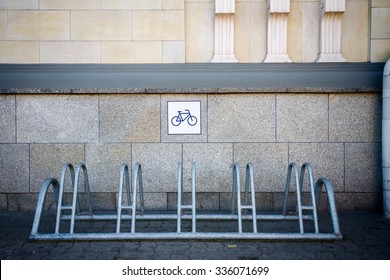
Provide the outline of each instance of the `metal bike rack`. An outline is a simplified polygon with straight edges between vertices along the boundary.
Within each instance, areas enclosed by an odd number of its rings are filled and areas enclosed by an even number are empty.
[[[232,213],[197,213],[196,204],[196,164],[192,162],[191,171],[191,204],[183,205],[183,164],[179,161],[178,166],[177,213],[146,213],[144,206],[144,197],[142,179],[142,169],[140,163],[135,163],[132,174],[132,184],[130,184],[129,167],[124,163],[120,168],[118,200],[117,211],[113,214],[106,213],[98,214],[93,211],[91,195],[86,166],[81,163],[74,169],[71,163],[65,164],[62,170],[60,180],[49,178],[42,183],[39,193],[37,206],[30,236],[31,240],[131,240],[154,239],[216,239],[291,240],[337,240],[342,238],[340,230],[334,195],[333,186],[327,178],[320,178],[314,185],[312,166],[308,163],[303,163],[300,174],[298,167],[294,162],[288,165],[287,175],[282,213],[257,213],[255,195],[254,172],[252,163],[246,164],[245,191],[242,203],[241,198],[240,175],[240,166],[236,163],[232,165],[233,176],[232,189]],[[56,220],[54,233],[45,233],[39,232],[39,228],[45,200],[49,187],[52,186],[56,204]],[[101,220],[116,221],[116,228],[111,232],[75,232],[75,221],[98,221]],[[169,232],[141,232],[136,230],[136,221],[155,221],[157,220],[176,220],[176,230]],[[331,232],[320,232],[317,209],[323,186],[327,196],[328,206],[332,228]],[[262,221],[298,221],[299,232],[266,232],[258,231]],[[197,230],[197,224],[199,220],[206,221],[236,221],[238,230],[213,232]],[[80,211],[78,196],[79,177],[82,171],[84,176],[84,190],[87,199],[88,209],[86,214]],[[296,198],[296,213],[292,214],[287,211],[288,198],[290,192],[292,175],[294,174]],[[73,191],[71,205],[63,205],[63,199],[65,180],[68,173]],[[307,205],[302,205],[302,189],[306,172],[309,180],[311,204]],[[60,232],[60,225],[61,221],[70,221],[70,227],[69,232]],[[304,227],[304,221],[314,222],[314,232],[305,232]],[[182,231],[182,220],[191,220],[191,231]],[[243,231],[243,221],[251,221],[252,231]],[[121,226],[123,221],[130,221],[130,230],[122,231]],[[123,195],[126,195],[127,203],[123,203]],[[65,211],[70,211],[70,215],[61,214]]]

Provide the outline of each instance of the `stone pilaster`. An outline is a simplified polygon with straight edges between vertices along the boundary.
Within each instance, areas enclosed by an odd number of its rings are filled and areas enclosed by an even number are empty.
[[[267,54],[264,62],[292,62],[288,56],[287,51],[287,33],[288,15],[290,11],[290,0],[268,0],[268,8],[267,41]]]
[[[317,62],[346,62],[346,59],[342,56],[341,51],[341,18],[345,11],[345,0],[321,0],[321,24],[320,53]]]
[[[215,0],[215,49],[214,56],[211,62],[237,62],[234,52],[234,22],[235,4],[235,0]]]

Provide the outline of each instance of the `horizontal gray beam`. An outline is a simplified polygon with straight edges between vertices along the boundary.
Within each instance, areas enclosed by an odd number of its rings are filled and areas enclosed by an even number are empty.
[[[382,87],[382,79],[384,63],[327,63],[273,64],[213,64],[208,64],[50,64],[0,64],[0,93],[166,93],[206,93],[257,92],[380,92]]]

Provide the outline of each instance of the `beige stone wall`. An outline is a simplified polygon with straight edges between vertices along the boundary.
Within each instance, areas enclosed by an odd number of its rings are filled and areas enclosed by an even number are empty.
[[[374,62],[388,61],[386,60],[390,58],[390,1],[384,0],[372,0],[371,19],[372,19],[371,26],[371,43],[370,50],[371,60]]]
[[[51,0],[0,0],[0,63],[187,63],[210,62],[214,53],[214,0],[69,0],[65,1]],[[342,53],[348,62],[386,61],[390,55],[390,0],[346,0],[346,10],[342,17],[342,34],[341,43]],[[259,63],[263,61],[267,52],[267,0],[236,0],[235,19],[235,55],[239,62]],[[318,58],[320,39],[320,0],[292,0],[288,20],[288,54],[293,62],[314,62]]]

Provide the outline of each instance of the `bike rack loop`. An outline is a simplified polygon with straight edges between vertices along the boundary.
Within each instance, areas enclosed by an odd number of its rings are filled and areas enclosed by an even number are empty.
[[[132,189],[130,189],[129,169],[125,164],[120,167],[120,177],[117,214],[93,214],[86,166],[82,164],[78,165],[74,174],[72,164],[67,164],[63,167],[60,184],[56,179],[50,178],[44,181],[41,186],[30,239],[35,240],[103,240],[166,239],[220,239],[295,240],[336,240],[342,238],[339,225],[332,184],[325,178],[320,178],[314,186],[311,164],[305,163],[301,169],[300,177],[296,163],[289,164],[288,168],[284,201],[282,214],[256,214],[254,181],[252,164],[248,163],[246,167],[246,175],[244,205],[241,204],[240,175],[239,164],[235,163],[233,167],[232,197],[237,196],[232,202],[233,214],[205,214],[196,212],[196,164],[192,162],[191,175],[191,205],[182,205],[183,183],[183,164],[178,162],[178,205],[177,214],[162,213],[158,214],[148,214],[144,212],[142,177],[141,164],[136,163],[133,170],[133,182]],[[39,226],[47,191],[52,184],[57,205],[57,215],[63,220],[71,220],[71,229],[69,233],[60,233],[57,229],[57,221],[55,233],[38,233]],[[74,220],[117,220],[116,228],[113,232],[105,233],[74,233]],[[322,187],[325,187],[333,229],[333,233],[321,233],[318,228],[316,203],[318,203]],[[271,220],[275,221],[290,220],[299,220],[299,232],[293,233],[275,232],[277,233],[258,232],[257,222],[263,220]],[[136,220],[177,220],[177,232],[136,232],[135,226]],[[197,220],[211,221],[216,220],[236,220],[238,224],[238,232],[197,232],[196,225]],[[77,210],[77,187],[79,174],[82,169],[84,173],[84,183],[89,205],[89,215],[80,214]],[[294,171],[297,196],[297,215],[287,214],[287,202],[292,170]],[[71,206],[61,206],[65,175],[68,169],[73,183],[73,198]],[[300,199],[305,171],[307,169],[313,206],[309,209],[302,205]],[[314,220],[316,231],[308,233],[303,231],[303,220]],[[181,219],[192,219],[192,232],[181,232]],[[253,226],[253,232],[242,232],[242,220],[252,220]],[[130,232],[120,232],[121,220],[131,220],[131,227]],[[126,205],[122,205],[123,184],[125,187],[128,200]],[[61,215],[61,210],[72,210],[71,216]],[[312,210],[312,215],[303,215],[302,210]],[[140,206],[139,213],[137,213],[137,193],[139,193],[139,200]],[[182,214],[182,210],[191,210],[191,215]],[[252,215],[243,214],[243,211],[252,210]],[[234,214],[235,207],[234,200],[237,200],[237,214]],[[251,194],[251,204],[248,203],[249,190]],[[123,214],[123,209],[128,209],[130,214]]]
[[[137,162],[134,167],[133,172],[133,185],[131,190],[130,185],[128,165],[124,164],[122,165],[120,171],[120,178],[118,198],[117,216],[117,220],[116,233],[120,233],[121,222],[122,218],[122,209],[129,209],[129,216],[131,213],[131,233],[135,233],[135,229],[137,213],[137,186],[138,186],[140,202],[140,214],[143,215],[144,213],[143,183],[142,182],[142,171],[141,164]],[[127,206],[122,205],[123,186],[124,182],[126,187],[127,202]],[[125,182],[122,180],[125,179]]]

